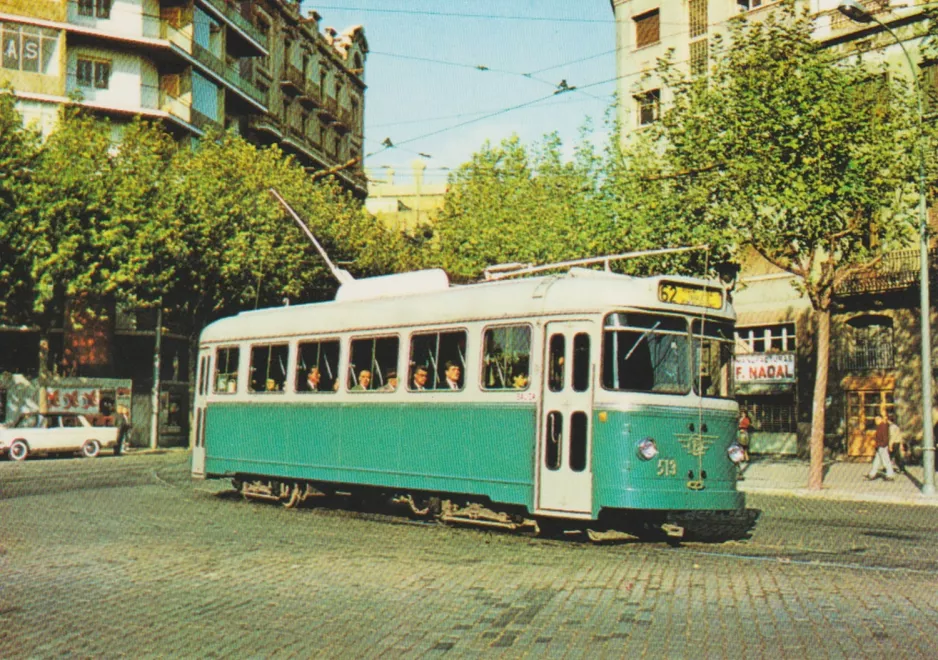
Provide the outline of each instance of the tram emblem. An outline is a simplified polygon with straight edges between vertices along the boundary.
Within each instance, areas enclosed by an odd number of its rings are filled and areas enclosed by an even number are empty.
[[[678,440],[689,454],[699,458],[703,456],[714,443],[718,437],[713,435],[693,434],[675,434]]]

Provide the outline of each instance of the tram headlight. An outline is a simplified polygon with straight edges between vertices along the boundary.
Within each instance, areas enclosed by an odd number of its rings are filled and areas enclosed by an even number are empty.
[[[745,449],[739,444],[734,441],[727,449],[727,454],[730,460],[735,464],[741,463],[745,457]]]
[[[649,437],[646,437],[637,444],[637,453],[639,457],[646,461],[652,459],[658,455],[658,449],[653,438]]]

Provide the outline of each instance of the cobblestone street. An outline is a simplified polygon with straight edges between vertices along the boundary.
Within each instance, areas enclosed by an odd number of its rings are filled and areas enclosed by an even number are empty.
[[[591,544],[574,539],[550,540],[416,522],[407,517],[308,507],[292,510],[236,498],[225,481],[190,481],[186,452],[89,459],[54,459],[0,464],[0,657],[100,656],[227,657],[529,656],[534,657],[934,657],[938,652],[938,579],[938,508],[748,495],[748,505],[762,515],[749,540],[710,544],[619,543]]]

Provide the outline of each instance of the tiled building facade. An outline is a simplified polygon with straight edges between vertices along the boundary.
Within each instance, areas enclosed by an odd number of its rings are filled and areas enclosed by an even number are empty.
[[[918,249],[910,248],[887,255],[880,275],[849,281],[836,292],[832,321],[827,404],[826,444],[834,454],[859,457],[873,454],[874,414],[894,412],[905,437],[914,443],[922,439]],[[744,259],[734,295],[738,315],[737,348],[737,389],[739,403],[755,417],[754,453],[794,454],[806,452],[811,423],[816,357],[813,316],[809,301],[796,292],[792,276],[773,267],[754,254]],[[716,33],[726,33],[728,20],[743,14],[756,21],[768,15],[779,3],[762,0],[610,0],[617,22],[619,116],[626,140],[657,120],[671,99],[654,71],[657,59],[672,51],[674,60],[691,75],[705,75],[711,63],[710,40]],[[895,39],[874,23],[856,24],[838,11],[838,0],[807,0],[800,3],[814,17],[816,38],[847,56],[859,53],[871,64],[886,62],[897,75],[909,79],[908,63]],[[863,7],[891,26],[909,51],[926,86],[938,80],[936,64],[920,55],[926,26],[919,3],[864,0]],[[933,345],[931,371],[935,373],[935,353]],[[932,249],[930,264],[938,257]]]
[[[367,194],[363,167],[364,69],[368,48],[361,26],[341,32],[321,28],[318,13],[300,14],[299,3],[275,0],[0,0],[0,84],[11,84],[26,122],[35,122],[46,134],[54,128],[59,105],[72,99],[117,121],[137,115],[160,121],[180,139],[198,138],[212,127],[236,130],[258,144],[278,143],[310,170],[334,170],[343,186],[361,199]]]

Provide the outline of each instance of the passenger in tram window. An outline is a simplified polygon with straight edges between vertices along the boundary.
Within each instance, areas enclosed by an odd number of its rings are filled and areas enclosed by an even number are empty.
[[[265,391],[270,392],[274,392],[281,391],[277,384],[276,380],[272,378],[268,378],[266,381]]]
[[[318,393],[321,379],[321,374],[318,367],[313,367],[309,369],[307,377],[307,387],[309,391]]]
[[[396,390],[398,385],[398,379],[396,371],[390,369],[387,373],[387,379],[385,385],[379,390],[385,392],[392,392]]]
[[[441,384],[444,389],[457,390],[462,390],[462,385],[460,381],[461,377],[461,366],[452,361],[447,361],[445,364],[445,383]]]
[[[428,378],[428,370],[422,366],[417,366],[414,370],[412,378],[413,384],[412,390],[422,391],[426,390],[426,385]]]
[[[526,389],[528,385],[528,378],[527,374],[523,373],[519,373],[514,377],[513,382],[513,387],[516,389]]]
[[[351,391],[366,391],[370,389],[372,378],[372,374],[370,370],[363,370],[358,373],[358,383],[353,387]]]

